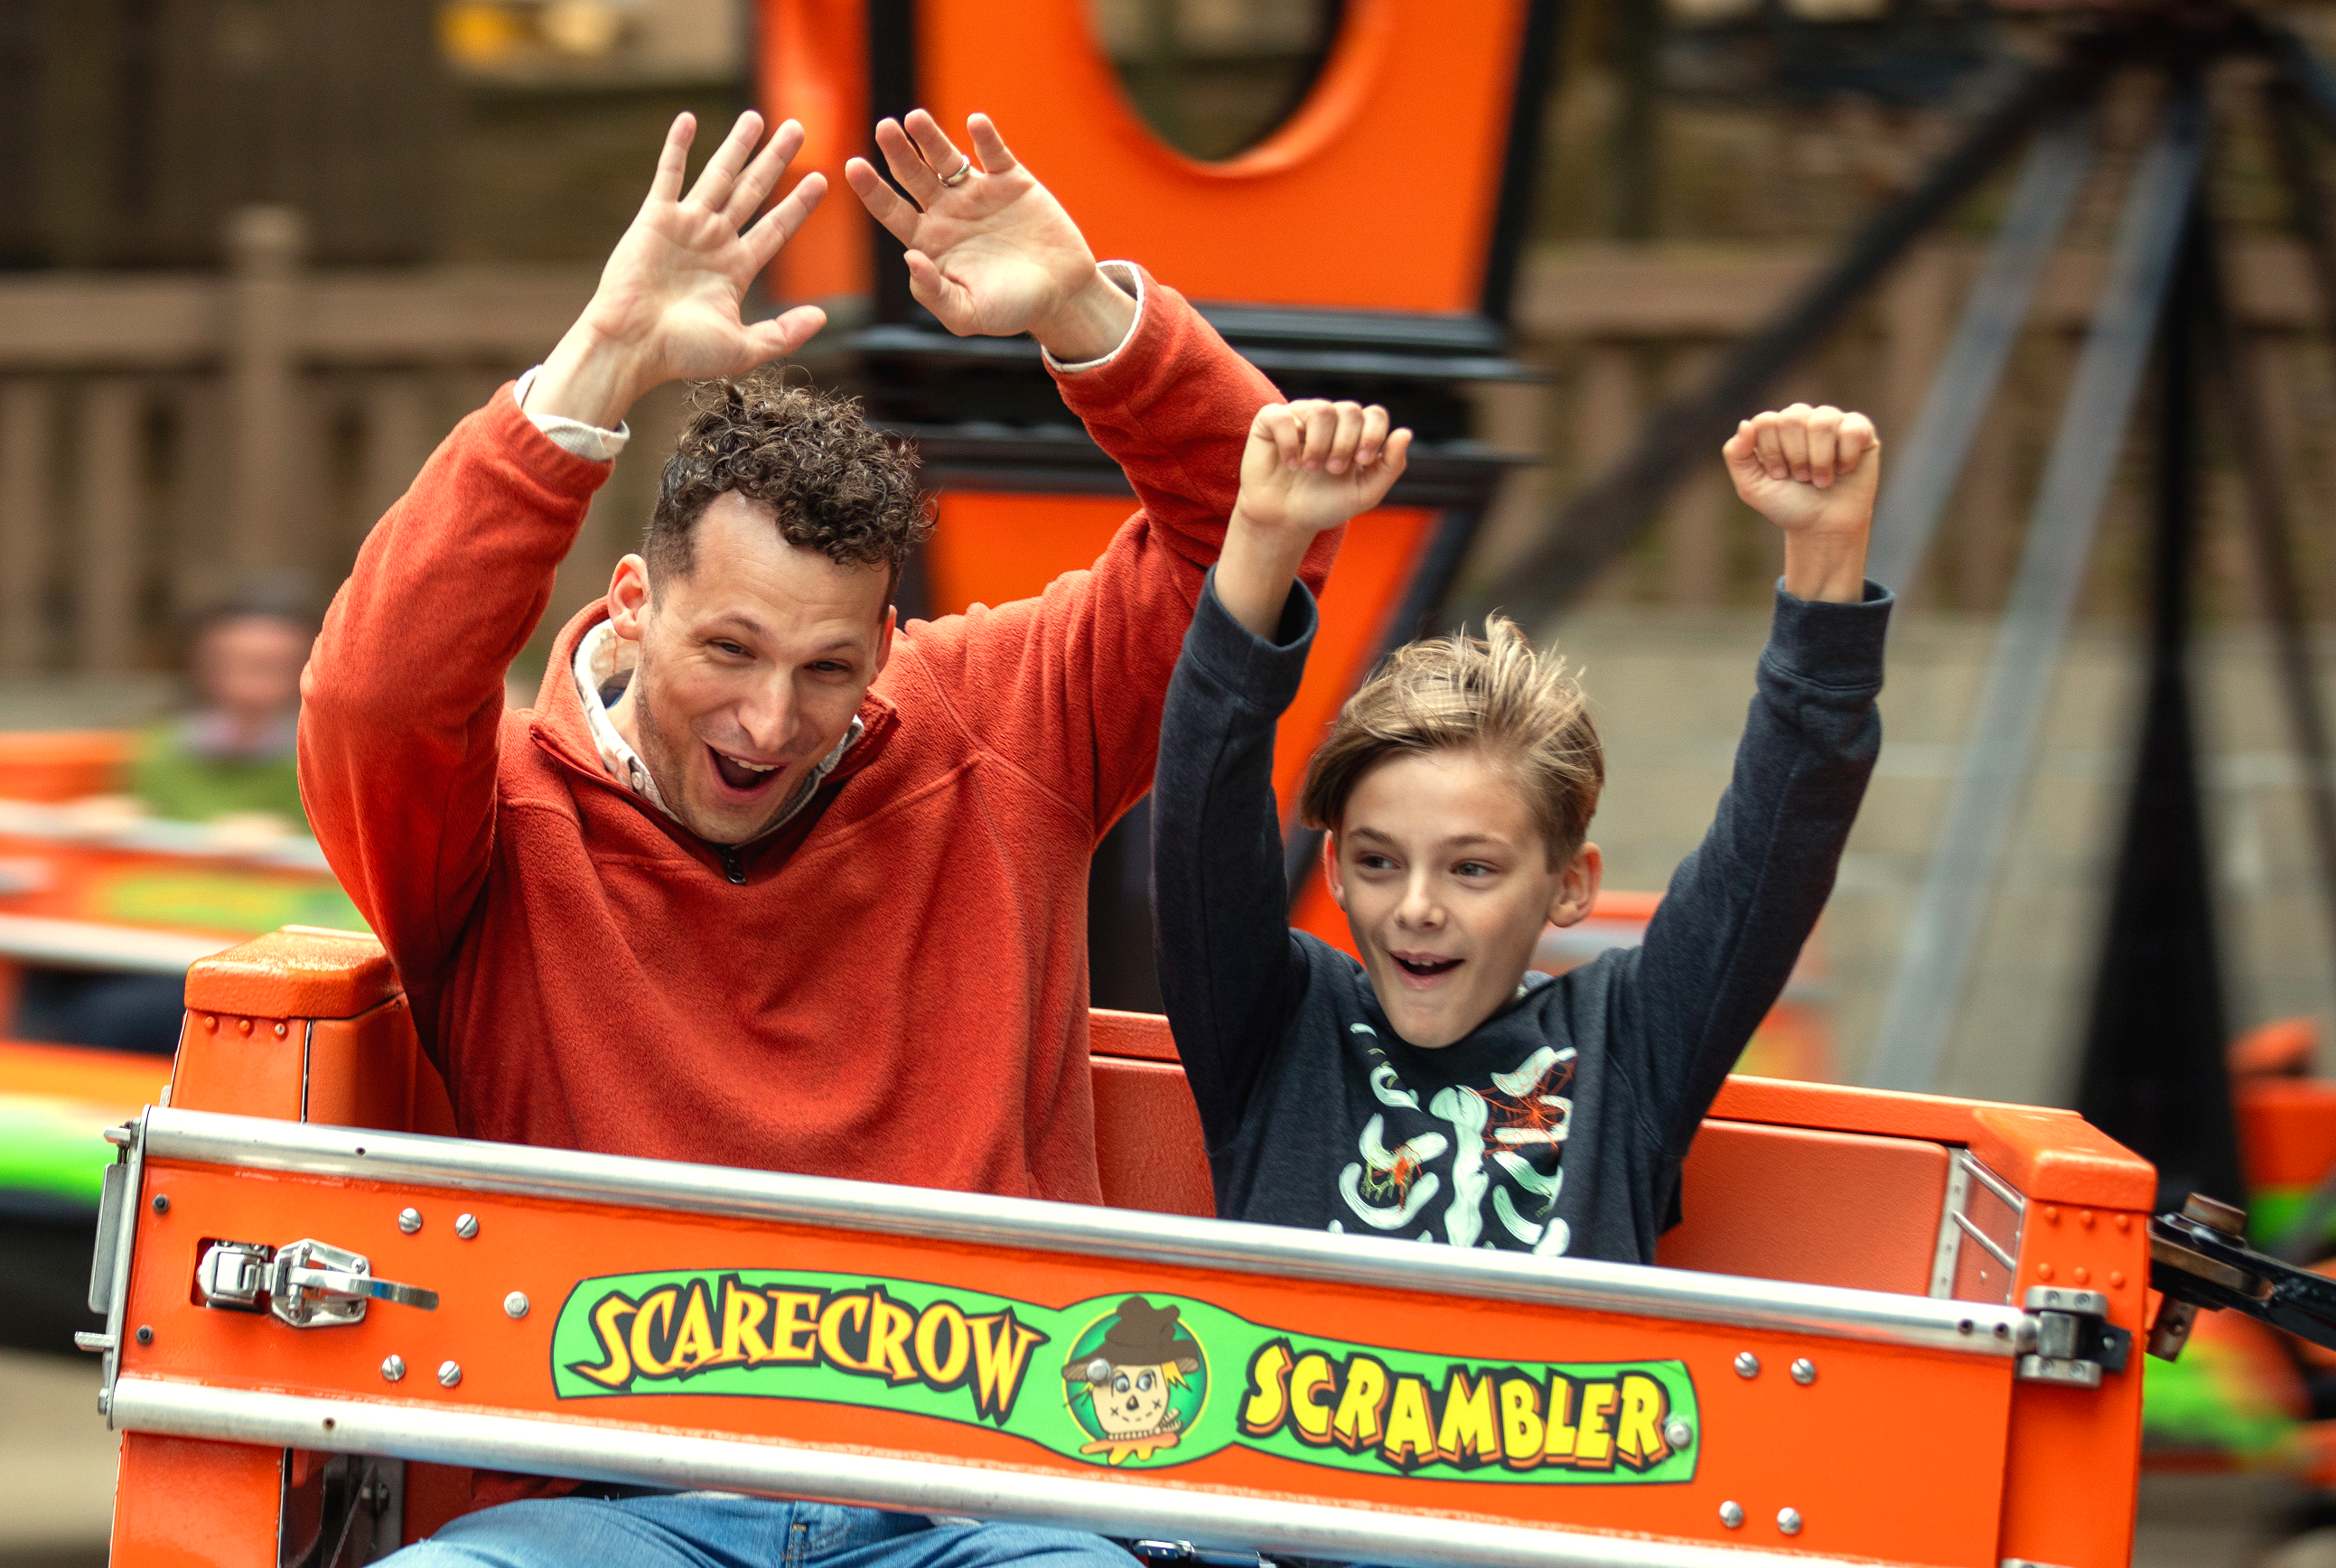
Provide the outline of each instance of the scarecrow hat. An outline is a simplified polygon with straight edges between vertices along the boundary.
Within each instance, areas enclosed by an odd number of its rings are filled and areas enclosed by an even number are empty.
[[[1156,1308],[1139,1296],[1126,1299],[1121,1304],[1101,1346],[1085,1360],[1075,1359],[1064,1368],[1066,1379],[1098,1384],[1108,1381],[1114,1367],[1175,1364],[1186,1373],[1199,1369],[1198,1345],[1179,1323],[1180,1307]]]

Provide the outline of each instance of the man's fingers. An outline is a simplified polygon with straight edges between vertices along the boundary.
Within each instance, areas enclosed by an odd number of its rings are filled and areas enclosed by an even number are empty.
[[[801,227],[824,194],[827,183],[823,173],[814,170],[799,181],[793,190],[749,229],[745,237],[757,270],[765,266]]]
[[[1805,422],[1809,456],[1809,481],[1820,488],[1829,488],[1836,473],[1836,446],[1843,415],[1841,410],[1830,404],[1815,408]]]
[[[910,111],[904,125],[917,150],[937,177],[953,175],[971,161],[954,144],[930,112],[920,108]]]
[[[943,274],[922,251],[911,249],[905,252],[912,297],[946,323],[966,317],[971,301],[963,287]]]
[[[741,230],[753,222],[764,199],[774,190],[804,141],[804,133],[799,122],[792,120],[784,122],[740,175],[723,209],[725,220]]]
[[[1344,473],[1356,461],[1357,453],[1363,433],[1364,412],[1361,406],[1351,402],[1341,402],[1334,405],[1335,427],[1324,465],[1326,472],[1334,474]]]
[[[847,161],[844,172],[847,182],[870,212],[886,229],[905,245],[912,241],[920,214],[913,205],[902,198],[866,160],[855,157]]]
[[[977,112],[969,116],[967,122],[969,138],[984,171],[991,175],[1002,174],[1017,167],[1017,161],[988,114]]]
[[[928,209],[942,189],[938,177],[897,121],[887,118],[877,124],[875,134],[877,144],[895,181],[920,209]]]
[[[690,202],[712,211],[723,211],[741,170],[745,167],[761,135],[764,122],[759,113],[751,110],[743,112],[706,164],[688,199]]]
[[[687,151],[694,139],[696,122],[694,114],[685,112],[676,116],[668,130],[647,199],[649,202],[678,200],[686,170]]]
[[[826,312],[816,306],[796,307],[772,319],[753,324],[745,329],[749,343],[758,363],[792,355],[825,325]]]
[[[1373,404],[1363,411],[1363,428],[1355,456],[1358,466],[1368,468],[1376,462],[1387,442],[1390,418],[1383,405]]]

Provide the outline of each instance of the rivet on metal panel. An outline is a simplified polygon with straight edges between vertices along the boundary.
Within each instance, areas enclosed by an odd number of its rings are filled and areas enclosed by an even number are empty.
[[[1665,1443],[1675,1451],[1684,1451],[1692,1446],[1695,1438],[1695,1427],[1684,1418],[1675,1416],[1669,1419],[1662,1427]]]
[[[279,1021],[274,1025],[273,1032],[277,1037],[280,1039],[288,1037],[288,1025],[285,1022]]]
[[[2048,1205],[2043,1212],[2044,1217],[2048,1223],[2058,1225],[2060,1216],[2059,1212],[2057,1206]]]
[[[1776,1516],[1778,1529],[1786,1535],[1798,1535],[1803,1526],[1803,1517],[1796,1509],[1788,1506],[1780,1509]]]
[[[402,1380],[405,1374],[406,1366],[401,1356],[394,1353],[383,1359],[380,1368],[383,1378],[393,1383]]]
[[[135,1338],[141,1346],[150,1346],[154,1340],[154,1331],[151,1325],[141,1325],[136,1331]]]
[[[1994,1336],[2000,1339],[2007,1339],[2010,1337],[2010,1329],[2009,1323],[1998,1322],[1994,1329]]]
[[[475,1215],[468,1213],[458,1214],[455,1223],[455,1232],[460,1239],[467,1240],[475,1238],[479,1230],[479,1223]]]
[[[2055,1270],[2052,1264],[2047,1261],[2038,1263],[2036,1270],[2037,1277],[2041,1280],[2049,1281],[2054,1278]]]
[[[1817,1370],[1813,1360],[1806,1358],[1798,1358],[1792,1362],[1789,1370],[1793,1381],[1796,1384],[1806,1387],[1813,1384],[1816,1380]]]
[[[2122,1289],[2125,1283],[2125,1276],[2121,1271],[2112,1271],[2108,1278],[2112,1289]]]
[[[508,1316],[514,1320],[523,1319],[528,1315],[530,1304],[526,1295],[514,1290],[504,1298],[503,1307]]]
[[[399,1231],[410,1236],[419,1232],[423,1225],[423,1217],[417,1209],[407,1206],[399,1212],[396,1222]]]
[[[2079,1211],[2078,1218],[2080,1225],[2088,1230],[2093,1227],[2096,1216],[2093,1211],[2088,1209]]]
[[[1740,1352],[1734,1359],[1733,1367],[1739,1377],[1748,1379],[1757,1377],[1761,1369],[1760,1360],[1755,1353],[1747,1350]]]
[[[252,1033],[253,1020],[248,1017],[238,1020],[238,1029],[240,1034],[248,1037]]]
[[[2119,1213],[2116,1220],[2117,1228],[2121,1234],[2129,1232],[2131,1224],[2131,1218],[2130,1214]]]
[[[2078,1265],[2072,1271],[2072,1278],[2077,1284],[2081,1285],[2088,1283],[2089,1280],[2089,1271],[2085,1265]]]
[[[153,1213],[158,1215],[167,1214],[171,1203],[167,1195],[159,1193],[152,1198],[151,1205]]]
[[[1975,1324],[1973,1320],[1966,1319],[1960,1321],[1958,1328],[1960,1333],[1967,1336],[1972,1334],[1975,1330]]]
[[[1730,1530],[1739,1529],[1743,1524],[1746,1517],[1745,1510],[1740,1504],[1732,1499],[1721,1503],[1718,1512],[1720,1520],[1724,1527]]]
[[[437,1372],[438,1380],[443,1387],[451,1388],[461,1383],[462,1373],[460,1365],[450,1359],[441,1363]]]
[[[209,1032],[216,1032],[219,1027],[219,1020],[216,1015],[206,1015],[203,1020],[205,1029]]]

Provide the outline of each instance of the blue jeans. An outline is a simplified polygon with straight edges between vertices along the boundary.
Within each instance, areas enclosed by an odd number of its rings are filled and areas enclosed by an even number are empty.
[[[1134,1568],[1132,1557],[1099,1536],[1017,1524],[935,1524],[923,1516],[827,1505],[701,1492],[649,1494],[618,1498],[564,1497],[518,1501],[460,1516],[431,1536],[384,1559],[399,1568],[993,1568],[1008,1563],[1053,1568]]]

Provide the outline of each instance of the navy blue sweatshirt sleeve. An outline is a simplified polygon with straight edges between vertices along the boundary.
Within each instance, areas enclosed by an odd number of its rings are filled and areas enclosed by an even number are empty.
[[[1757,687],[1728,785],[1701,845],[1679,866],[1619,990],[1611,1048],[1617,1068],[1635,1080],[1643,1131],[1670,1161],[1683,1158],[1700,1122],[1746,1043],[1777,997],[1831,892],[1838,862],[1880,748],[1882,728],[1874,703],[1882,686],[1884,640],[1892,599],[1886,590],[1868,582],[1862,603],[1805,602],[1778,588],[1772,634],[1757,670]]]
[[[1278,720],[1296,696],[1318,621],[1313,598],[1302,583],[1294,582],[1273,640],[1260,638],[1233,618],[1215,593],[1213,567],[1206,580],[1166,695],[1153,796],[1153,883],[1156,957],[1166,1011],[1212,1152],[1231,1141],[1269,1062],[1281,1043],[1301,968],[1293,955],[1279,813],[1272,785],[1274,733]]]

